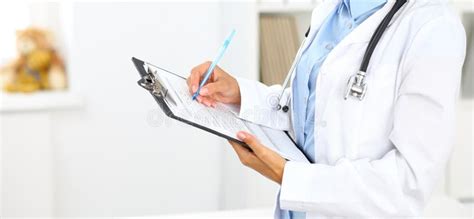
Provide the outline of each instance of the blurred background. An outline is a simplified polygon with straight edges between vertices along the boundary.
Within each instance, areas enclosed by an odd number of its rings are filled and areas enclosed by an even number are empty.
[[[245,0],[169,1],[134,2],[112,1],[0,1],[0,82],[10,89],[0,92],[0,138],[1,182],[0,217],[100,217],[147,216],[224,211],[240,211],[244,209],[265,209],[269,219],[278,187],[254,172],[242,166],[226,141],[201,131],[166,118],[148,93],[136,85],[138,75],[130,59],[134,56],[186,76],[192,67],[212,58],[226,36],[234,28],[237,34],[221,64],[223,68],[237,76],[260,80],[266,83],[281,83],[299,43],[310,22],[311,12],[321,2],[310,0]],[[435,195],[436,203],[431,206],[427,215],[450,215],[464,207],[472,212],[473,202],[473,146],[474,4],[473,0],[460,0],[449,2],[463,19],[469,41],[458,114],[458,135],[450,163]],[[18,66],[25,62],[36,63],[36,74],[49,74],[48,82],[33,84],[26,74],[21,86],[11,80],[12,73],[24,71]],[[53,72],[44,71],[43,65],[56,66]],[[25,60],[19,57],[20,52],[32,58]]]

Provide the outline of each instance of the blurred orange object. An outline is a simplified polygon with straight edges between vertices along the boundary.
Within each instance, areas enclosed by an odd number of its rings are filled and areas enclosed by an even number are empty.
[[[65,89],[67,86],[67,81],[64,63],[57,53],[54,47],[51,39],[51,35],[47,30],[31,27],[17,32],[17,48],[19,56],[9,64],[0,69],[0,84],[5,92],[32,92],[40,90],[52,90]]]

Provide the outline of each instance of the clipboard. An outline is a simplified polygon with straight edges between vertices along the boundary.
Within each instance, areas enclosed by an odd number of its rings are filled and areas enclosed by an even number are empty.
[[[151,67],[158,69],[184,80],[185,82],[186,78],[172,72],[156,66],[133,57],[132,61],[138,72],[139,72],[140,78],[137,82],[139,86],[143,88],[149,92],[165,114],[169,117],[197,128],[239,144],[251,151],[251,148],[245,143],[234,137],[227,134],[223,133],[176,115],[170,108],[169,104],[175,103],[177,100],[173,99],[165,85],[159,77],[155,77],[154,71]],[[287,160],[298,160],[306,162],[309,162],[305,154],[300,151],[296,145],[296,143],[287,132],[259,126],[242,120],[247,125],[267,130],[263,132],[266,138],[271,140],[273,136],[277,138],[271,141],[271,149],[278,153]],[[282,142],[286,142],[285,145],[276,145]],[[274,133],[269,137],[268,133]],[[257,135],[258,139],[263,136]]]
[[[154,77],[153,73],[151,69],[145,69],[148,63],[133,57],[132,60],[141,78],[138,82],[137,80],[138,85],[148,91],[152,96],[166,115],[171,118],[203,130],[209,132],[218,136],[226,139],[240,144],[248,149],[251,149],[247,144],[235,138],[216,131],[207,127],[201,125],[177,116],[172,112],[167,103],[166,98],[168,98],[168,91],[160,80],[159,78]],[[156,66],[155,67],[181,78],[186,79],[172,72]],[[168,101],[177,101],[171,99]]]

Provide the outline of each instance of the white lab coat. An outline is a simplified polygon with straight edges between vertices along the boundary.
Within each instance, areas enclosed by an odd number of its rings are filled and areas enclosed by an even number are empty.
[[[325,217],[383,217],[416,216],[420,215],[446,165],[452,149],[454,130],[455,104],[457,99],[466,44],[465,33],[459,18],[449,8],[443,0],[410,0],[397,14],[382,38],[372,57],[367,76],[368,93],[362,102],[354,98],[343,99],[348,78],[357,72],[371,36],[383,18],[393,6],[395,0],[389,0],[385,6],[355,29],[330,53],[320,69],[317,80],[315,103],[315,165],[290,160],[286,165],[276,208],[307,212],[307,219]],[[238,78],[242,99],[240,115],[245,120],[279,129],[292,131],[291,114],[273,110],[272,103],[281,90],[281,86],[268,87],[254,81]],[[328,0],[313,11],[309,39],[314,37],[323,21],[340,0]],[[285,99],[292,96],[288,88],[285,92]]]

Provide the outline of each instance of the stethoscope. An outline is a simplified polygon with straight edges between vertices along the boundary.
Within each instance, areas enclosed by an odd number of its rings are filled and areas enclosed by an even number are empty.
[[[358,99],[359,101],[363,100],[367,92],[367,83],[365,82],[365,78],[367,74],[367,70],[373,53],[383,34],[387,28],[394,16],[407,1],[408,0],[397,0],[393,7],[386,16],[381,22],[372,36],[365,53],[360,67],[358,72],[349,78],[344,98],[346,100],[351,96]],[[276,106],[276,110],[281,110],[284,112],[289,112],[289,104],[290,98],[287,98],[285,105],[281,103],[285,88],[287,87],[293,75],[301,57],[303,52],[303,48],[310,32],[310,27],[306,33],[305,32],[305,37],[299,48],[295,58],[285,79],[283,84],[283,88],[278,98],[278,105]]]

